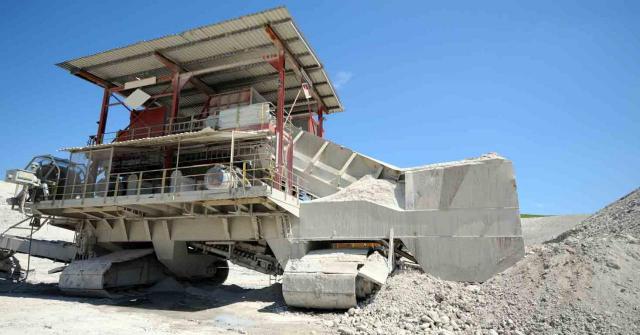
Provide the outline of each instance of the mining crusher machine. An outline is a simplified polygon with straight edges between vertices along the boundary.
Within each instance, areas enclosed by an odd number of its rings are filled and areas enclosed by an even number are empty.
[[[400,257],[412,262],[428,273],[448,280],[480,282],[516,263],[524,254],[515,181],[511,162],[494,154],[466,160],[404,169],[371,158],[325,139],[323,120],[328,115],[342,111],[342,105],[321,63],[284,7],[60,63],[60,67],[104,90],[97,131],[83,146],[66,148],[70,157],[37,156],[23,169],[9,170],[5,179],[18,185],[16,195],[8,202],[26,215],[25,223],[37,228],[46,223],[76,232],[74,243],[38,240],[5,232],[0,237],[0,246],[6,253],[21,252],[62,262],[59,289],[72,294],[113,296],[130,287],[153,285],[167,277],[223,283],[229,272],[228,262],[270,275],[281,276],[284,299],[291,306],[314,308],[349,308],[384,284]],[[128,113],[129,124],[114,132],[106,132],[109,113]]]

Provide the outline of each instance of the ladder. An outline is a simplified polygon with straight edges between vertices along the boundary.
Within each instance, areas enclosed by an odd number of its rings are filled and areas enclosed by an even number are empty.
[[[74,259],[77,252],[77,246],[71,242],[33,239],[33,234],[48,222],[50,218],[45,218],[43,223],[39,217],[30,215],[0,233],[0,262],[6,263],[6,260],[10,259],[15,253],[19,253],[28,255],[26,275],[22,280],[26,280],[29,272],[31,256],[48,259],[59,262],[68,263]],[[7,234],[10,232],[16,233],[21,230],[29,230],[28,236],[22,236]],[[14,276],[15,272],[21,269],[2,269],[6,272],[9,270],[10,276]]]

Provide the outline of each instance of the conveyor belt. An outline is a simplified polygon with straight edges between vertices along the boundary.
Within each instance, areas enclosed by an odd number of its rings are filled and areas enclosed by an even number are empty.
[[[68,263],[74,259],[77,251],[76,245],[72,243],[63,241],[53,241],[33,239],[31,241],[28,237],[24,237],[9,235],[0,235],[0,249],[2,249],[24,254],[31,254],[31,256],[48,259],[59,262]]]

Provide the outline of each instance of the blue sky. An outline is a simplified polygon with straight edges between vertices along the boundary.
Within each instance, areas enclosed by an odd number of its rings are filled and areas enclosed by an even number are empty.
[[[522,213],[591,213],[640,185],[640,1],[559,1],[499,2],[299,1],[285,4],[318,54],[336,85],[347,112],[330,116],[326,122],[327,138],[394,165],[406,167],[476,156],[493,150],[514,161]],[[53,63],[279,6],[283,2],[139,1],[82,2],[78,1],[5,2],[0,3],[0,62],[2,69],[0,104],[0,170],[22,166],[35,154],[54,153],[59,147],[84,144],[88,135],[95,131],[102,91],[56,67]]]

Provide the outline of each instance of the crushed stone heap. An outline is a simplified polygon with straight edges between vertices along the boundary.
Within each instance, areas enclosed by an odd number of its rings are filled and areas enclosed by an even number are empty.
[[[418,271],[404,270],[391,277],[380,291],[359,306],[326,322],[343,334],[517,334],[640,334],[640,230],[640,188],[626,196],[607,206],[570,231],[551,241],[530,247],[524,260],[485,283],[460,283],[444,281]]]
[[[385,179],[377,179],[369,175],[368,174],[336,193],[317,200],[320,201],[368,201],[389,207],[396,208],[400,208],[403,202],[403,198],[401,190],[395,182]]]
[[[603,237],[613,235],[628,235],[636,238],[640,238],[640,188],[639,188],[599,211],[587,219],[582,224],[562,235],[556,240],[561,240],[565,238],[572,237],[580,239],[595,238]]]

